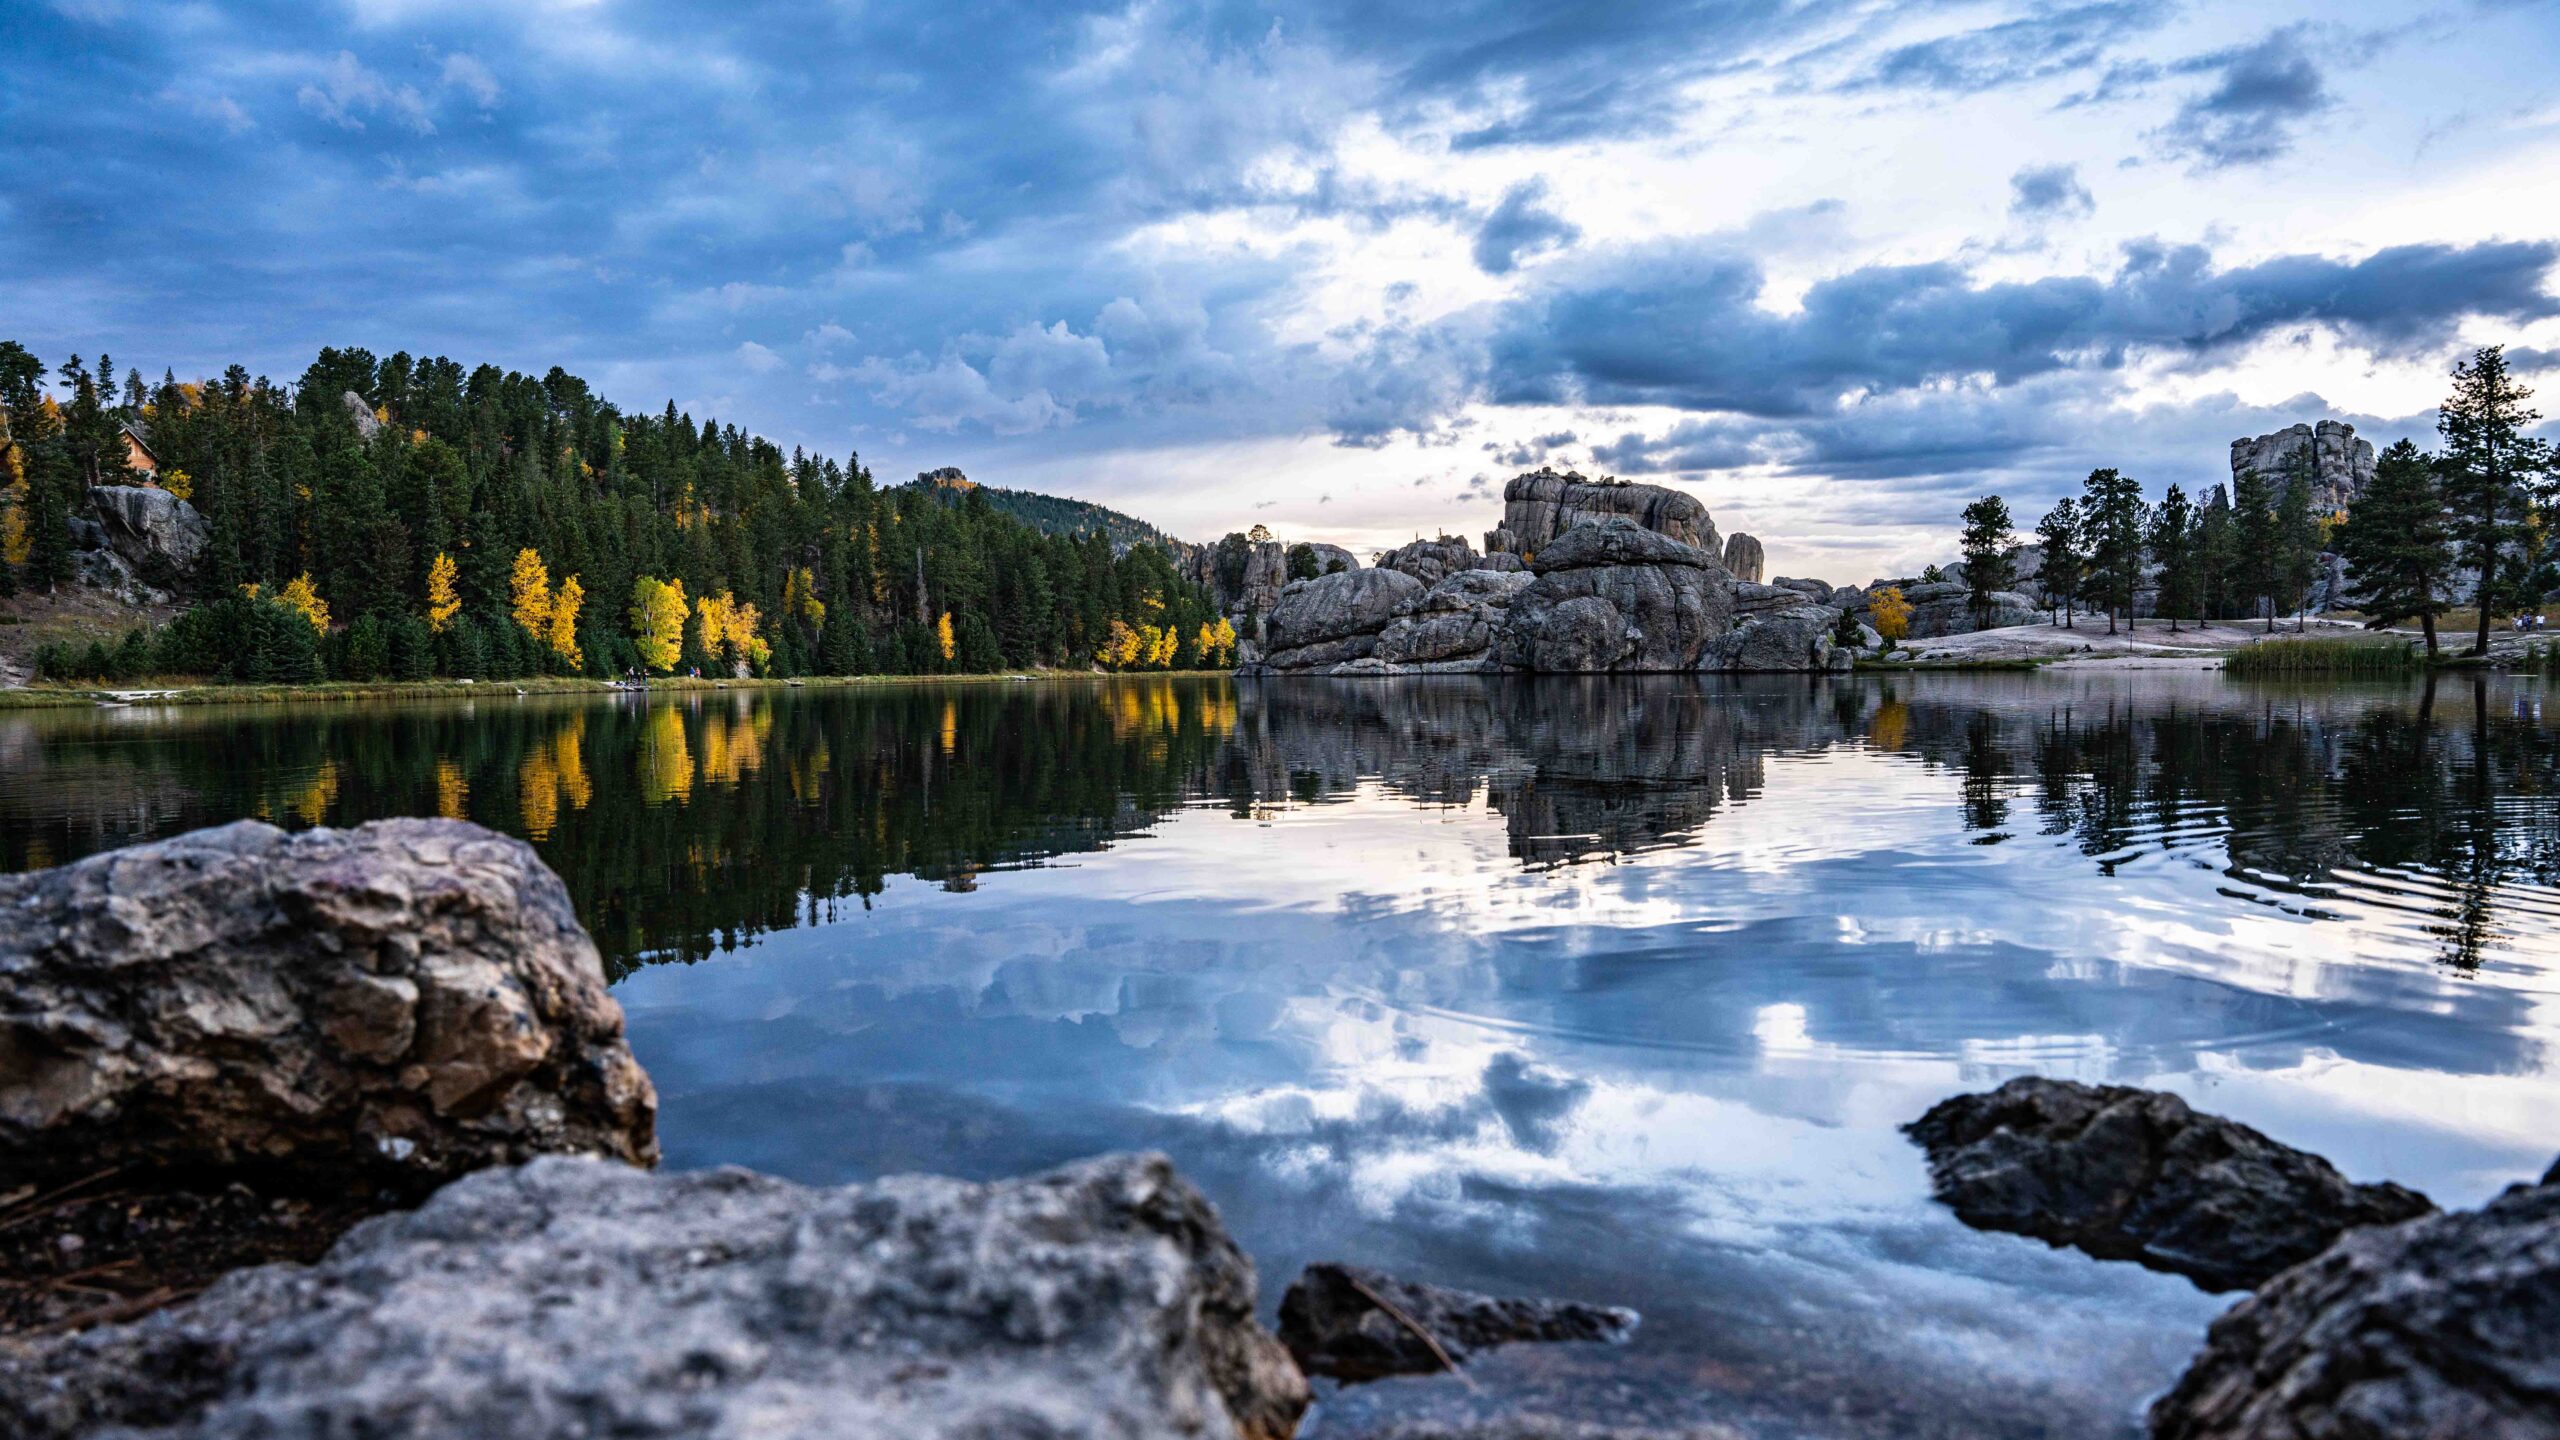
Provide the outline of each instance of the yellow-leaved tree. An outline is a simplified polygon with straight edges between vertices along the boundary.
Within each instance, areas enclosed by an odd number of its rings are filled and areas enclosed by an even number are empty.
[[[439,551],[431,562],[427,582],[426,617],[431,631],[438,634],[446,633],[461,608],[457,587],[457,565],[448,554]]]
[[[326,601],[318,594],[308,571],[289,581],[277,597],[280,602],[300,614],[322,635],[326,634],[332,621]]]
[[[1870,600],[1873,625],[1879,637],[1889,644],[1899,642],[1907,635],[1913,608],[1898,586],[1884,586]]]
[[[743,660],[761,668],[770,655],[770,646],[758,634],[761,616],[755,604],[737,601],[730,591],[724,590],[717,596],[706,596],[697,602],[697,636],[704,652],[733,665]]]
[[[1146,647],[1140,634],[1115,617],[1110,622],[1097,656],[1102,663],[1113,669],[1124,669],[1134,667]]]
[[[511,610],[514,621],[526,634],[538,640],[544,639],[550,627],[552,612],[551,588],[546,565],[537,550],[528,547],[520,550],[514,561],[511,578]]]
[[[689,609],[681,580],[663,581],[644,575],[636,581],[629,617],[637,648],[645,667],[664,673],[672,670],[680,657],[683,631]]]
[[[1201,664],[1206,667],[1221,668],[1232,664],[1237,638],[1231,621],[1222,616],[1212,623],[1203,623],[1195,640],[1195,651]]]
[[[823,623],[828,608],[816,596],[812,571],[807,567],[799,567],[792,570],[786,578],[784,601],[786,615],[797,617],[813,627]]]
[[[938,617],[935,628],[936,641],[943,661],[950,662],[956,655],[956,641],[951,615],[946,611]]]
[[[583,669],[583,655],[577,640],[576,629],[584,599],[583,590],[579,577],[573,574],[562,581],[553,597],[546,635],[548,647],[573,671]]]

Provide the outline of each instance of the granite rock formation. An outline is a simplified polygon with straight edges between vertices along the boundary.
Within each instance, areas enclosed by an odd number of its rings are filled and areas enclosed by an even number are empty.
[[[1484,560],[1463,539],[1444,535],[1434,539],[1419,539],[1378,556],[1375,563],[1378,568],[1396,570],[1412,576],[1427,586],[1436,584],[1451,574],[1487,567]],[[1513,568],[1517,568],[1517,557],[1505,556]]]
[[[2358,438],[2351,423],[2323,419],[2314,424],[2298,424],[2266,435],[2234,440],[2230,448],[2230,470],[2235,484],[2243,474],[2254,473],[2268,480],[2272,494],[2280,495],[2297,467],[2307,467],[2312,474],[2314,513],[2327,514],[2349,509],[2372,479],[2377,465],[2373,443]]]
[[[1373,656],[1382,665],[1392,665],[1409,672],[1476,671],[1494,668],[1500,635],[1512,603],[1533,581],[1526,572],[1469,569],[1456,571],[1432,586],[1411,611],[1390,622],[1381,632]]]
[[[2024,1076],[1987,1093],[1952,1097],[1905,1129],[1927,1151],[1936,1197],[1976,1228],[2016,1233],[2185,1276],[2207,1290],[2250,1289],[2321,1252],[2348,1231],[2405,1221],[2434,1211],[2426,1197],[2394,1184],[2350,1183],[2326,1161],[2224,1118],[2196,1113],[2174,1094]]]
[[[1843,671],[1853,668],[1855,654],[1834,644],[1841,612],[1829,606],[1806,603],[1798,596],[1796,604],[1758,609],[1737,616],[1732,628],[1711,642],[1702,668],[1713,671],[1747,673]]]
[[[1728,538],[1725,544],[1722,557],[1725,568],[1740,582],[1755,584],[1764,580],[1765,554],[1761,543],[1754,537],[1746,533],[1738,532]]]
[[[1486,552],[1516,554],[1528,562],[1556,538],[1577,527],[1620,517],[1685,545],[1721,557],[1722,543],[1705,507],[1692,496],[1663,487],[1600,479],[1545,468],[1515,476],[1504,488],[1505,513],[1500,526],[1486,535]]]
[[[1977,623],[1967,586],[1956,581],[1912,583],[1878,580],[1863,590],[1845,588],[1832,593],[1830,605],[1850,612],[1859,623],[1872,625],[1872,596],[1886,586],[1899,584],[1903,599],[1912,606],[1905,638],[1915,640],[1938,638],[1985,629],[2040,623],[2046,616],[2026,594],[2008,591],[1995,592],[1988,625]]]
[[[148,580],[166,587],[184,577],[195,565],[211,539],[211,524],[189,503],[159,487],[116,485],[90,487],[87,497],[106,545]]]
[[[1730,626],[1733,612],[1732,582],[1715,555],[1622,516],[1570,528],[1538,551],[1530,567],[1536,578],[1514,598],[1507,616],[1499,654],[1505,668],[1546,673],[1652,672],[1698,670],[1710,643]]]
[[[1285,1351],[1254,1322],[1254,1272],[1209,1205],[1158,1156],[1112,1156],[992,1185],[916,1176],[817,1190],[734,1169],[661,1176],[591,1159],[552,1158],[464,1178],[413,1211],[359,1225],[319,1265],[246,1269],[149,1320],[0,1349],[0,1432],[30,1440],[66,1440],[109,1432],[129,1440],[440,1440],[457,1435],[556,1440],[593,1436],[1109,1440],[1281,1440],[1293,1432],[1309,1392]]]
[[[1466,1362],[1476,1353],[1505,1344],[1585,1341],[1621,1343],[1631,1337],[1640,1319],[1633,1310],[1554,1300],[1494,1297],[1396,1279],[1371,1269],[1335,1263],[1318,1263],[1309,1266],[1285,1293],[1279,1309],[1278,1337],[1303,1371],[1354,1382],[1407,1374],[1432,1374]]]
[[[2149,1414],[2152,1440],[2398,1440],[2402,1437],[2463,1437],[2467,1440],[2522,1440],[2560,1435],[2560,1373],[2555,1373],[2554,1336],[2560,1336],[2560,1186],[2547,1181],[2539,1186],[2515,1186],[2483,1208],[2353,1231],[2315,1257],[2279,1275],[2211,1325],[2203,1352]]]
[[[1329,574],[1288,583],[1267,619],[1263,640],[1267,665],[1282,670],[1324,668],[1373,654],[1380,633],[1390,621],[1412,610],[1427,590],[1422,582],[1401,571],[1375,568]]]
[[[363,397],[351,390],[342,393],[341,402],[349,419],[363,441],[371,442],[380,431],[383,425],[373,408]]]
[[[414,1194],[455,1174],[551,1152],[589,1152],[643,1165],[656,1162],[654,1091],[623,1041],[623,1016],[562,884],[525,843],[453,820],[385,820],[350,830],[285,831],[248,821],[93,856],[60,868],[0,880],[0,1174],[35,1183],[59,1182],[112,1166],[203,1182],[231,1173],[323,1187],[378,1186]]]

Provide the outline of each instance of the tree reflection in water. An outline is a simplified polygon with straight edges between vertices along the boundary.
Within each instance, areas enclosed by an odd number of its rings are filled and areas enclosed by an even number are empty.
[[[1171,679],[703,693],[604,700],[542,697],[305,708],[36,711],[0,720],[0,866],[30,869],[142,838],[246,816],[294,826],[413,814],[461,815],[526,836],[563,875],[614,968],[699,957],[878,896],[895,875],[970,890],[985,875],[1111,845],[1184,805],[1214,804],[1245,821],[1375,788],[1423,807],[1483,806],[1503,818],[1512,857],[1532,869],[1578,865],[1694,843],[1730,806],[1789,802],[1771,789],[1769,760],[1861,749],[1953,776],[1953,821],[1982,845],[2033,833],[2081,852],[2104,874],[2147,854],[2213,855],[2223,877],[2313,916],[2343,896],[2428,915],[2445,963],[2468,970],[2519,940],[2560,931],[2548,892],[2560,867],[2559,757],[2539,682],[2485,677],[2388,687],[2247,685],[2203,674],[1733,680],[1706,678],[1239,682]]]

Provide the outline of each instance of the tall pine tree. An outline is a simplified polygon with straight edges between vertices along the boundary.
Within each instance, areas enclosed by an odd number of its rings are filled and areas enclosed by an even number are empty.
[[[2413,618],[2421,620],[2428,657],[2438,654],[2437,616],[2447,609],[2446,588],[2453,566],[2451,541],[2433,460],[2404,438],[2387,448],[2378,459],[2374,476],[2350,511],[2338,538],[2340,552],[2351,568],[2350,600],[2364,612],[2366,628],[2378,629]]]

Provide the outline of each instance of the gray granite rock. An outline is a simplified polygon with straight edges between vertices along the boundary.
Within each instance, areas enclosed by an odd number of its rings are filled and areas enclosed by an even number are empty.
[[[1715,556],[1723,547],[1705,507],[1692,496],[1660,486],[1588,479],[1578,473],[1543,468],[1514,477],[1504,489],[1505,511],[1501,525],[1486,535],[1486,551],[1529,556],[1541,555],[1553,540],[1579,527],[1619,517]]]
[[[1733,612],[1733,583],[1715,556],[1620,517],[1568,530],[1537,556],[1531,567],[1537,578],[1515,597],[1508,612],[1498,653],[1504,668],[1543,673],[1662,672],[1699,669],[1709,643],[1729,629]]]
[[[1757,584],[1764,580],[1765,553],[1761,544],[1756,538],[1746,533],[1737,532],[1726,540],[1722,557],[1725,568],[1740,582]]]
[[[2560,1185],[2515,1186],[2479,1211],[2451,1213],[2351,1231],[2316,1256],[2278,1275],[2212,1325],[2202,1353],[2149,1414],[2152,1440],[2547,1440],[2560,1434],[2560,1212]]]
[[[1374,637],[1391,620],[1415,607],[1428,587],[1414,577],[1395,570],[1374,568],[1320,576],[1310,580],[1293,581],[1285,587],[1269,618],[1266,641],[1276,665],[1280,653],[1356,637],[1368,637],[1374,649]]]
[[[1157,1156],[1112,1156],[992,1185],[914,1176],[815,1190],[735,1169],[661,1176],[602,1161],[555,1158],[469,1176],[414,1211],[366,1221],[315,1266],[266,1266],[231,1274],[202,1296],[144,1320],[0,1349],[0,1432],[27,1440],[282,1440],[647,1437],[679,1440],[827,1440],[850,1436],[935,1440],[1281,1440],[1292,1433],[1309,1396],[1287,1353],[1254,1322],[1254,1273],[1205,1200]]]
[[[1566,1301],[1494,1297],[1396,1279],[1373,1270],[1335,1263],[1311,1264],[1284,1295],[1279,1311],[1279,1338],[1305,1372],[1354,1381],[1439,1372],[1496,1346],[1517,1343],[1577,1341],[1620,1343],[1631,1337],[1640,1319],[1633,1310]]]
[[[1462,539],[1442,535],[1436,539],[1418,539],[1379,556],[1376,563],[1378,568],[1395,570],[1410,575],[1427,586],[1436,584],[1450,575],[1480,568],[1482,558]]]
[[[87,498],[108,545],[145,576],[163,585],[182,577],[195,565],[211,538],[211,525],[191,504],[156,486],[92,486]]]
[[[2428,1198],[2393,1183],[2351,1183],[2320,1157],[2281,1144],[2238,1122],[2195,1112],[2177,1095],[2024,1076],[1987,1093],[1953,1096],[1905,1129],[1927,1151],[1935,1195],[1974,1227],[2020,1234],[2188,1277],[2207,1290],[2249,1289],[2316,1254],[2351,1230],[2402,1221],[2434,1211]]]
[[[1789,608],[1756,611],[1738,617],[1732,629],[1712,642],[1702,668],[1713,671],[1740,673],[1818,672],[1850,669],[1855,657],[1833,644],[1841,612],[1825,606],[1807,604],[1793,591],[1785,592],[1798,602]]]
[[[295,834],[248,821],[100,854],[62,868],[0,878],[0,1174],[41,1184],[119,1166],[200,1181],[233,1171],[318,1185],[372,1184],[414,1191],[464,1171],[563,1150],[655,1163],[655,1093],[624,1042],[622,1014],[561,882],[524,843],[460,821],[396,820]]]

